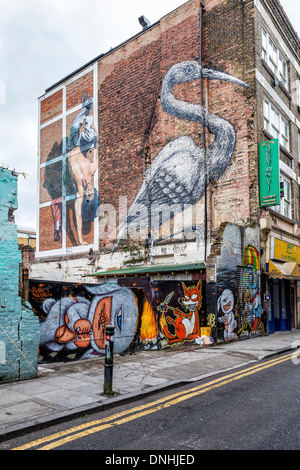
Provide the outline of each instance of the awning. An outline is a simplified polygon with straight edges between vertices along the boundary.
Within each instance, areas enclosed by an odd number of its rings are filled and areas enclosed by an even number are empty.
[[[300,269],[298,263],[294,262],[279,262],[270,260],[269,263],[269,270],[268,274],[269,278],[278,279],[300,280]]]
[[[174,265],[150,265],[136,266],[127,268],[113,269],[94,273],[86,275],[85,277],[100,277],[104,278],[111,277],[122,277],[131,276],[131,277],[143,275],[152,275],[164,273],[182,272],[197,271],[203,269],[206,267],[205,263],[190,263],[192,264]]]

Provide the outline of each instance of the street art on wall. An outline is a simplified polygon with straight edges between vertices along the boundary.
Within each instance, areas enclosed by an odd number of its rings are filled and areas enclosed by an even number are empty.
[[[218,286],[219,294],[217,304],[217,314],[218,332],[222,326],[224,340],[229,341],[259,335],[264,333],[264,325],[262,320],[261,293],[260,270],[260,254],[258,249],[253,244],[249,243],[241,250],[241,259],[235,258],[236,266],[230,268],[226,284],[226,280],[219,281]],[[222,339],[220,333],[218,333],[218,340]],[[236,227],[236,230],[245,230],[240,228]]]
[[[82,98],[82,108],[73,121],[67,144],[68,160],[68,166],[73,186],[76,193],[76,198],[74,203],[75,219],[79,246],[80,245],[88,244],[83,240],[83,226],[84,222],[92,222],[97,214],[97,210],[99,205],[97,189],[95,188],[94,175],[98,167],[97,144],[97,134],[93,122],[93,116],[90,115],[93,102],[93,97],[88,98],[85,93]]]
[[[237,324],[235,317],[234,302],[234,296],[231,290],[225,289],[222,293],[218,300],[218,313],[222,314],[218,319],[218,321],[224,324],[224,337],[225,341],[233,339],[237,339],[237,335],[235,332]]]
[[[261,287],[260,276],[260,255],[256,247],[248,244],[243,253],[243,274],[240,286],[240,297],[242,300],[243,313],[239,333],[241,335],[249,334],[254,335],[259,334],[262,330],[263,326],[261,322],[262,309],[260,291]]]
[[[114,353],[121,354],[138,349],[158,349],[186,342],[199,342],[202,327],[206,326],[205,311],[205,281],[155,281],[150,289],[129,288],[116,284],[105,283],[98,285],[74,284],[30,280],[29,299],[32,307],[40,322],[40,334],[39,357],[40,362],[67,361],[97,357],[105,354],[105,325],[112,324],[115,328]]]
[[[170,292],[162,304],[158,307],[162,315],[160,319],[160,323],[162,327],[162,330],[167,339],[169,344],[173,344],[175,342],[194,339],[200,337],[198,310],[201,306],[201,299],[200,284],[200,280],[196,287],[187,288],[184,283],[182,284],[184,291],[184,296],[180,299],[186,311],[184,312],[177,308],[172,307],[169,304],[175,292]],[[173,326],[174,331],[172,334],[170,330],[170,325]],[[167,315],[167,311],[171,311],[173,315]]]
[[[140,232],[148,233],[148,228],[152,229],[152,238],[156,236],[160,226],[160,214],[167,211],[171,218],[188,206],[196,204],[203,196],[205,189],[205,183],[204,150],[196,145],[193,139],[188,136],[181,136],[168,144],[164,147],[147,170],[141,187],[133,203],[128,212],[123,225],[119,230],[115,243],[115,249],[120,240],[129,236],[139,228]],[[170,115],[189,121],[193,121],[204,125],[214,136],[214,142],[206,149],[207,155],[207,183],[215,183],[225,171],[232,157],[236,138],[234,129],[229,121],[209,112],[200,105],[178,100],[174,95],[173,90],[176,84],[191,82],[201,77],[209,79],[225,80],[245,87],[249,86],[242,81],[228,74],[214,68],[201,66],[197,61],[185,61],[174,65],[166,73],[163,81],[161,93],[161,103],[164,111]],[[203,233],[203,221],[200,221],[200,232]],[[157,207],[153,211],[153,205]],[[151,218],[148,212],[151,211]]]
[[[137,307],[134,295],[129,289],[114,284],[90,285],[78,285],[54,283],[45,283],[37,281],[30,281],[30,289],[29,300],[36,314],[40,320],[40,360],[67,360],[92,358],[105,353],[105,326],[111,324],[115,327],[114,348],[116,354],[122,353],[128,349],[136,332],[137,314]]]
[[[201,334],[200,330],[201,326],[206,326],[205,313],[205,284],[203,280],[196,283],[193,281],[157,281],[155,284],[155,301],[158,318],[159,332],[161,347],[187,341],[194,341],[200,338]]]

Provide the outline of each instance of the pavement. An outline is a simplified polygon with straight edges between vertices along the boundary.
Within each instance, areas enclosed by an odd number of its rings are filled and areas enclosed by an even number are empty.
[[[234,342],[203,346],[192,344],[161,350],[140,350],[128,355],[114,355],[112,388],[115,393],[111,397],[103,393],[105,361],[104,357],[74,362],[44,364],[39,366],[37,378],[29,380],[0,384],[0,441],[73,418],[120,405],[164,390],[185,384],[200,381],[212,376],[256,362],[287,351],[295,350],[300,347],[300,329],[286,332],[279,332],[266,336],[262,336]],[[298,362],[298,353],[294,352],[296,357]]]

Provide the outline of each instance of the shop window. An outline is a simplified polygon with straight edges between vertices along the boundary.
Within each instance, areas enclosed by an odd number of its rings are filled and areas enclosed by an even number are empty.
[[[272,209],[278,212],[288,218],[292,218],[292,188],[291,181],[290,181],[286,178],[282,176],[280,176],[280,181],[283,185],[283,197],[280,198],[280,204],[276,206],[273,206]]]

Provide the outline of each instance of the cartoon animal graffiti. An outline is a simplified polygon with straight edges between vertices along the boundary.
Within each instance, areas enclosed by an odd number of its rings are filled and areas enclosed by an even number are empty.
[[[138,315],[138,310],[134,295],[130,289],[112,284],[103,284],[98,287],[88,287],[87,291],[94,295],[90,306],[88,318],[93,327],[91,337],[91,345],[94,351],[98,353],[104,354],[105,344],[105,339],[101,331],[104,332],[105,324],[111,324],[115,326],[114,345],[114,351],[117,355],[127,350],[131,343],[135,333]]]
[[[256,293],[253,299],[252,300],[252,310],[254,318],[252,325],[252,333],[255,334],[258,330],[259,325],[260,323],[262,311],[261,301],[259,292],[256,292]]]
[[[114,339],[115,343],[114,350],[117,355],[129,347],[135,333],[137,318],[137,307],[133,294],[129,289],[115,285],[103,284],[95,287],[86,287],[87,292],[93,296],[91,301],[83,297],[65,297],[59,300],[48,298],[43,302],[43,309],[47,316],[46,320],[40,323],[40,346],[45,347],[52,352],[57,353],[63,350],[67,353],[78,350],[85,351],[81,358],[86,358],[105,353],[105,325],[110,324],[116,327]]]
[[[244,301],[242,323],[241,321],[243,331],[250,331],[250,334],[257,334],[260,327],[262,310],[260,295],[260,255],[257,249],[249,243],[244,250],[243,257],[243,263],[244,271],[240,288],[241,290],[240,297],[244,297]]]
[[[222,316],[218,318],[218,321],[224,324],[224,340],[226,341],[234,339],[237,339],[237,335],[234,330],[236,329],[237,323],[234,317],[234,297],[232,291],[226,288],[222,293],[218,300],[218,312],[222,311]]]
[[[82,297],[66,297],[57,301],[51,298],[45,300],[42,307],[47,316],[46,320],[40,323],[40,346],[47,346],[48,349],[54,352],[58,352],[64,348],[69,351],[72,351],[83,345],[82,340],[86,340],[86,324],[89,306],[90,302]]]
[[[201,281],[199,281],[197,286],[187,287],[182,283],[184,291],[184,297],[180,299],[185,308],[186,306],[187,313],[183,312],[177,308],[170,306],[169,303],[174,293],[173,291],[167,296],[164,302],[159,305],[158,310],[164,314],[161,317],[160,322],[163,332],[167,339],[169,345],[178,342],[186,340],[192,340],[197,338],[200,336],[199,329],[199,319],[197,310],[201,307],[202,296],[201,295]],[[172,311],[175,317],[175,319],[171,316],[164,316],[168,310]],[[168,323],[175,328],[174,334],[169,331]]]
[[[189,136],[181,136],[164,147],[147,170],[141,187],[134,201],[127,214],[126,221],[120,229],[115,240],[113,251],[117,248],[119,240],[127,236],[127,230],[130,237],[130,225],[139,226],[141,230],[146,230],[148,226],[148,212],[150,204],[167,205],[173,210],[177,211],[186,204],[192,205],[198,202],[204,194],[205,186],[204,150],[198,147]],[[225,171],[232,157],[235,145],[235,130],[229,121],[211,113],[200,105],[190,103],[179,100],[173,95],[173,89],[176,84],[193,81],[201,77],[211,79],[228,81],[245,87],[249,87],[244,82],[215,68],[203,67],[196,61],[185,61],[174,65],[166,73],[163,81],[161,93],[161,103],[165,112],[179,118],[204,124],[215,137],[213,142],[207,149],[207,168],[208,182],[215,183]],[[157,225],[151,213],[151,227]]]

